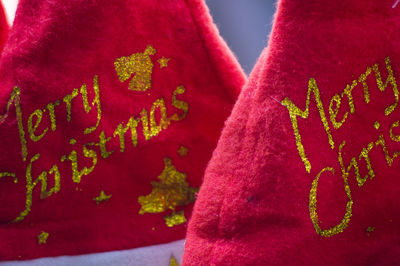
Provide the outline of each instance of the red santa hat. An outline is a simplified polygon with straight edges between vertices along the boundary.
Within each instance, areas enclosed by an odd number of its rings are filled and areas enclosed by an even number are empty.
[[[184,259],[184,265],[392,265],[400,263],[400,201],[399,197],[400,189],[400,108],[399,99],[400,65],[400,6],[392,0],[377,1],[371,0],[319,1],[280,0],[269,44],[241,94],[228,121],[206,173],[188,230]]]
[[[113,1],[69,1],[21,0],[18,6],[16,17],[0,61],[0,212],[0,261],[27,260],[65,255],[63,262],[70,265],[86,258],[108,264],[122,263],[167,265],[179,262],[188,219],[207,163],[215,146],[224,122],[245,80],[243,72],[217,31],[202,0],[144,1],[117,0]],[[31,263],[49,265],[59,262],[54,259],[40,259]],[[88,253],[98,254],[88,258]]]

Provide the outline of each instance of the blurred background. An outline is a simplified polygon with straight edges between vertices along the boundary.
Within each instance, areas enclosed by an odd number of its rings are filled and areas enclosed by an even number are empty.
[[[246,73],[250,73],[258,57],[263,49],[267,44],[268,39],[272,24],[276,0],[205,0],[209,8],[212,16],[219,29],[221,34],[235,54]]]
[[[235,54],[246,73],[250,73],[256,61],[262,50],[267,44],[268,39],[272,23],[276,0],[206,0],[213,18],[219,29],[221,34]],[[4,6],[6,10],[10,24],[13,22],[18,0],[2,0]]]

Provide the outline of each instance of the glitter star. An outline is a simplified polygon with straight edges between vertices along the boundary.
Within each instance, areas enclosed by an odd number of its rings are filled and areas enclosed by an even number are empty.
[[[186,156],[188,152],[188,148],[187,148],[183,146],[181,146],[178,151],[179,156],[182,157]]]
[[[100,204],[102,202],[107,201],[113,196],[111,195],[106,195],[104,191],[102,190],[100,193],[100,195],[92,199],[97,202],[96,203],[96,204]]]
[[[41,234],[40,234],[37,236],[38,240],[38,244],[46,244],[47,240],[49,236],[49,233],[44,231],[42,231]]]
[[[173,256],[175,255],[171,255],[169,266],[179,266],[179,265],[175,257]]]
[[[160,64],[160,68],[163,68],[168,67],[168,63],[170,60],[170,58],[163,57],[159,59],[158,62]]]

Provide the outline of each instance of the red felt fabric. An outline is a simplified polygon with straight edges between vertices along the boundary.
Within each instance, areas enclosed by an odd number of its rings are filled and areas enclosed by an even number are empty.
[[[0,114],[6,114],[10,95],[16,86],[20,88],[20,106],[22,118],[18,118],[17,95],[11,103],[7,117],[3,116],[0,125],[0,173],[15,173],[17,184],[12,177],[3,176],[0,181],[0,260],[21,260],[50,256],[69,255],[126,249],[170,242],[185,237],[186,223],[168,228],[164,219],[172,210],[156,213],[138,214],[141,207],[137,197],[149,195],[153,189],[152,182],[161,182],[158,178],[164,168],[164,158],[169,158],[178,171],[186,174],[186,180],[192,188],[200,186],[205,167],[215,146],[222,127],[245,80],[245,75],[225,43],[221,40],[202,0],[146,0],[86,1],[20,0],[14,22],[0,62]],[[152,64],[151,87],[144,91],[128,90],[130,81],[138,75],[135,71],[128,80],[121,82],[117,74],[114,63],[117,58],[143,53],[150,44],[156,51],[147,50],[148,56],[137,64]],[[32,203],[24,220],[10,223],[26,208],[30,172],[33,183],[43,171],[47,172],[48,190],[55,185],[54,173],[48,173],[55,164],[60,172],[60,191],[42,199],[40,193],[43,182],[39,181],[33,189]],[[158,99],[164,99],[169,125],[146,141],[144,130],[146,126],[143,121],[143,109],[150,118],[152,105]],[[130,129],[125,135],[125,151],[121,152],[119,136],[113,134],[120,122],[126,124],[132,116],[136,121],[137,146],[132,145]],[[73,182],[72,159],[63,159],[63,155],[69,157],[76,150],[79,172],[86,167],[90,173],[82,176],[80,182]],[[102,131],[107,141],[104,146],[111,153],[107,159],[101,156],[101,145],[90,145],[99,142]],[[71,94],[76,87],[77,95],[71,102],[71,118],[68,122],[68,104],[64,97]],[[93,199],[103,191],[113,197],[97,205]],[[161,107],[155,107],[154,111],[155,129],[161,122]],[[84,97],[80,89],[86,83],[89,111],[85,112]],[[29,120],[31,116],[31,129],[36,137],[45,132],[44,137],[35,142],[29,134]],[[43,231],[49,233],[46,243],[40,244],[37,237]],[[184,210],[188,219],[192,204],[176,207],[176,211]],[[96,78],[99,86],[100,105],[94,101]],[[177,93],[175,104],[172,96],[179,85],[184,87],[186,91]],[[181,145],[188,149],[187,156],[177,154]],[[170,59],[163,69],[158,61],[164,57]],[[51,118],[50,103],[54,104],[54,124]],[[101,118],[96,128],[99,107],[101,105]],[[95,130],[85,134],[85,129],[95,126]],[[36,114],[42,113],[42,120],[38,122],[38,115],[32,115],[37,110]],[[26,140],[26,161],[22,150]],[[29,166],[32,159],[38,153],[39,158]],[[93,156],[98,157],[93,169]],[[84,153],[84,144],[91,152]],[[139,77],[139,86],[145,82]],[[76,140],[76,144],[70,144],[71,139]],[[149,69],[140,74],[146,76]],[[189,107],[185,116],[185,104]]]
[[[320,1],[280,0],[268,48],[264,52],[235,105],[207,169],[188,229],[183,265],[396,265],[400,263],[400,220],[399,137],[398,121],[399,117],[398,89],[400,78],[400,6],[392,8],[393,0],[376,1],[372,0]],[[317,176],[326,166],[335,170],[322,172],[316,187],[316,205],[311,192]],[[314,79],[318,89],[310,92],[308,108],[306,103],[309,84]],[[298,108],[290,118],[289,100]],[[306,155],[303,161],[297,143],[301,143]],[[335,116],[337,101],[332,99],[336,93],[341,103]],[[357,181],[354,164],[358,166],[360,185]],[[345,117],[343,124],[335,129],[333,122],[339,122]],[[296,121],[299,134],[296,142],[294,125]],[[377,73],[381,73],[382,82],[380,91]],[[331,146],[326,127],[333,138]],[[305,158],[311,166],[308,173]],[[327,117],[325,127],[321,116]],[[389,83],[385,86],[386,79],[391,76]],[[329,111],[331,101],[332,117]],[[354,80],[356,85],[350,90]]]

